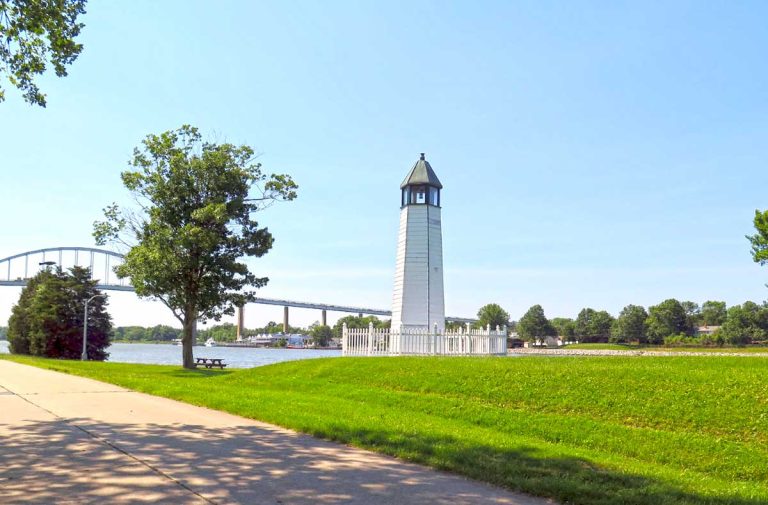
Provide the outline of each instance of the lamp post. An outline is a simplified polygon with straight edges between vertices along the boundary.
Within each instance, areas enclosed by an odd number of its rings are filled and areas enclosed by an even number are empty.
[[[96,298],[106,296],[102,294],[98,294],[91,297],[85,302],[84,315],[84,321],[83,336],[82,349],[81,360],[85,361],[88,359],[87,354],[87,339],[88,317],[88,306],[90,302]]]

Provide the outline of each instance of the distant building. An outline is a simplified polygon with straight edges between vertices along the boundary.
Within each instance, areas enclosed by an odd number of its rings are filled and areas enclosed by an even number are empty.
[[[711,335],[715,333],[722,326],[700,326],[696,328],[695,334],[698,335]]]

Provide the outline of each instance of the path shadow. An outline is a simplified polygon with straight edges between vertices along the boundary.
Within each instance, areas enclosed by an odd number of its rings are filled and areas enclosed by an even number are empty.
[[[426,471],[421,467],[343,447],[341,452],[338,444],[283,430],[244,424],[221,429],[186,424],[166,425],[102,423],[84,417],[9,425],[0,424],[0,470],[0,503],[75,503],[79,504],[136,503],[349,504],[424,504],[529,503],[510,500],[508,492],[481,484],[467,482],[444,473]]]
[[[405,433],[379,429],[351,430],[341,424],[314,434],[319,437],[349,442],[355,445],[369,448],[386,447],[386,452],[414,462],[461,474],[513,490],[545,496],[562,503],[576,504],[669,505],[766,505],[766,499],[735,496],[716,497],[684,490],[681,485],[644,476],[620,473],[579,458],[553,458],[542,455],[540,450],[530,447],[517,447],[513,449],[501,449],[495,446],[470,444],[463,440],[452,437],[409,436]],[[762,494],[766,493],[766,486],[762,486]]]
[[[97,422],[86,417],[0,426],[0,503],[223,503],[338,504],[342,503],[385,504],[421,503],[426,504],[529,503],[516,501],[503,491],[453,478],[442,472],[425,472],[421,467],[387,458],[373,457],[362,451],[338,451],[338,444],[283,430],[246,424],[217,429],[190,424],[165,425]],[[764,505],[764,501],[736,497],[712,498],[682,491],[671,484],[643,477],[610,472],[578,458],[547,458],[530,448],[500,449],[489,446],[468,445],[451,437],[410,437],[394,430],[378,429],[347,431],[341,425],[318,435],[333,436],[371,447],[388,445],[404,456],[487,480],[491,474],[505,476],[497,484],[525,491],[539,489],[562,502],[600,504],[653,504]]]

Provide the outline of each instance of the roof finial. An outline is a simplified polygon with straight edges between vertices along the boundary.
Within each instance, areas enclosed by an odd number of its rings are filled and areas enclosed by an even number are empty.
[[[425,153],[421,152],[423,153],[420,153],[420,160],[425,160]]]

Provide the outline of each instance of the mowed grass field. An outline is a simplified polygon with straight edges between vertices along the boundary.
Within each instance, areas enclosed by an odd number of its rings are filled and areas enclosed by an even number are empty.
[[[768,358],[715,356],[710,357],[533,357],[507,358],[333,358],[290,362],[246,370],[186,371],[176,367],[13,358],[8,359],[103,380],[137,390],[258,419],[326,438],[374,450],[513,489],[576,504],[768,504]]]
[[[673,352],[697,352],[720,353],[726,354],[731,353],[736,353],[741,354],[746,353],[755,354],[768,353],[768,347],[761,346],[733,347],[682,346],[678,346],[668,347],[660,345],[647,345],[600,343],[584,343],[580,344],[569,344],[561,349],[584,350],[616,350],[631,351],[635,350],[644,351]]]

